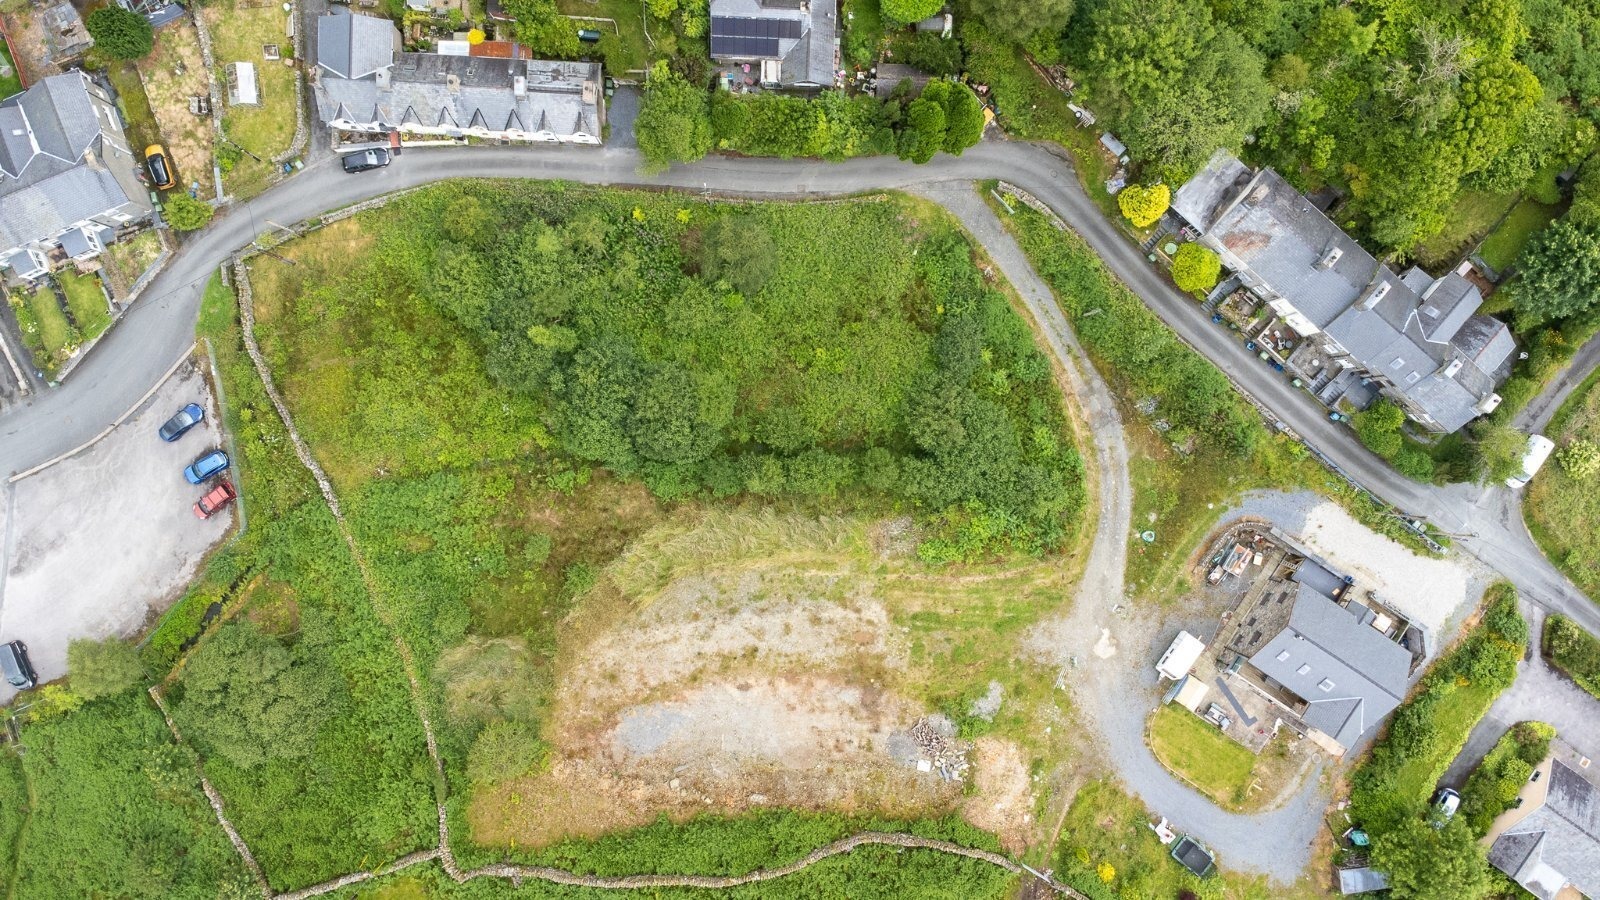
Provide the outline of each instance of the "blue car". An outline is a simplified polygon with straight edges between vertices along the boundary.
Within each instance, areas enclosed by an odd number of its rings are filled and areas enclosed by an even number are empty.
[[[204,411],[198,404],[190,403],[181,409],[164,423],[160,428],[158,433],[162,440],[168,442],[173,442],[177,440],[204,419]]]
[[[189,483],[199,485],[226,470],[230,463],[226,454],[220,450],[214,450],[201,456],[184,469],[183,474]]]

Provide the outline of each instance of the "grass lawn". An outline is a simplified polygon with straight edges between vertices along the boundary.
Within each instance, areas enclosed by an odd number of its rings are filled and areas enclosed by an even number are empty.
[[[99,336],[111,323],[111,315],[97,274],[81,275],[68,269],[57,273],[55,277],[67,296],[67,304],[83,340],[87,341]]]
[[[1593,490],[1593,482],[1573,478],[1556,459],[1551,458],[1526,489],[1524,512],[1530,531],[1545,553],[1581,589],[1592,597],[1600,596],[1600,491]],[[1565,402],[1545,432],[1559,447],[1574,439],[1600,440],[1600,372],[1591,375]]]
[[[260,106],[228,106],[223,113],[224,132],[228,140],[259,158],[260,162],[246,155],[224,179],[228,193],[242,199],[264,190],[273,169],[270,158],[288,149],[294,137],[296,118],[295,85],[296,69],[280,61],[265,61],[262,50],[266,44],[276,44],[285,58],[292,56],[292,44],[286,36],[287,15],[281,5],[246,6],[235,0],[222,0],[201,9],[213,36],[216,63],[221,68],[234,61],[254,63],[260,90]],[[217,78],[225,78],[224,72],[217,72]]]
[[[1227,737],[1215,726],[1176,704],[1168,703],[1158,708],[1149,720],[1146,739],[1153,752],[1163,765],[1220,804],[1230,809],[1240,809],[1244,804],[1258,757],[1248,749]]]
[[[11,74],[0,78],[0,99],[4,99],[22,91],[23,87],[19,74],[19,70],[10,56],[2,42],[0,42],[0,61],[11,69]]]
[[[842,45],[843,64],[869,67],[875,64],[884,39],[884,26],[879,0],[846,0],[840,11],[840,22],[845,29]]]
[[[66,360],[78,342],[76,334],[61,308],[53,291],[41,288],[29,294],[12,293],[10,300],[25,342],[33,355],[35,366],[51,377]]]
[[[1438,234],[1422,242],[1415,250],[1415,262],[1425,268],[1437,268],[1451,264],[1494,226],[1516,200],[1516,195],[1469,191],[1463,191],[1447,216],[1445,228]]]
[[[575,22],[583,28],[593,28],[603,34],[598,46],[604,58],[607,74],[616,77],[628,77],[628,73],[646,69],[652,57],[650,46],[646,38],[643,17],[644,4],[635,0],[557,0],[557,7],[565,15],[609,19],[615,20],[615,28],[608,22]],[[651,34],[659,42],[666,36],[672,36],[672,26],[667,22],[656,20],[650,24]]]
[[[1562,207],[1543,204],[1528,198],[1517,203],[1499,226],[1485,239],[1479,248],[1479,255],[1491,266],[1503,274],[1514,264],[1522,249],[1534,235],[1561,213]]]

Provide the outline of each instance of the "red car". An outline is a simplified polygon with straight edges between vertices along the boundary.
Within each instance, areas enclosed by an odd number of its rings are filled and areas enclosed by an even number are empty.
[[[193,510],[197,517],[203,520],[208,518],[225,507],[238,497],[235,489],[230,482],[223,480],[194,505]]]

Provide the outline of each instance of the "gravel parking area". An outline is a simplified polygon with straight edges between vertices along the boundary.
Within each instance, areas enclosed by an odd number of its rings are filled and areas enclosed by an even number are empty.
[[[1477,603],[1493,574],[1466,554],[1456,553],[1442,559],[1419,555],[1402,545],[1363,526],[1338,505],[1309,492],[1255,491],[1224,518],[1247,516],[1265,518],[1327,560],[1336,570],[1353,575],[1360,589],[1373,589],[1381,600],[1407,616],[1427,633],[1430,656],[1450,636],[1466,613]]]
[[[132,634],[179,595],[207,553],[223,538],[232,523],[232,509],[202,522],[190,510],[205,488],[189,485],[180,471],[194,458],[221,444],[215,406],[199,369],[186,363],[125,423],[93,447],[38,474],[3,487],[3,554],[0,567],[0,640],[23,639],[42,681],[66,675],[66,647],[73,638]],[[207,419],[175,443],[163,443],[156,434],[159,425],[182,405],[193,400],[207,409]],[[0,702],[8,701],[14,691],[0,684]]]

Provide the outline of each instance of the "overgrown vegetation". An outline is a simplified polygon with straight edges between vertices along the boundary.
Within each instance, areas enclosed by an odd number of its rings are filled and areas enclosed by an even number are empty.
[[[1549,660],[1588,693],[1600,699],[1600,641],[1566,616],[1553,614],[1546,619],[1542,641],[1542,651]]]
[[[127,693],[95,701],[66,716],[33,723],[25,728],[23,765],[32,791],[23,838],[3,845],[18,855],[13,893],[20,897],[187,897],[245,896],[254,890],[241,862],[216,822],[198,783],[193,756],[175,744],[156,710],[142,693]],[[14,799],[17,785],[12,777],[0,777],[4,792]],[[13,815],[0,812],[0,828],[15,829]]]
[[[1520,722],[1507,731],[1473,771],[1463,791],[1459,813],[1473,832],[1480,837],[1487,834],[1495,818],[1510,808],[1521,790],[1528,782],[1535,767],[1539,765],[1548,753],[1556,729],[1542,722]]]
[[[1409,699],[1395,712],[1386,733],[1351,776],[1351,818],[1375,837],[1403,827],[1403,823],[1419,819],[1440,777],[1464,744],[1471,729],[1481,719],[1493,701],[1515,679],[1515,666],[1528,641],[1527,625],[1518,611],[1515,589],[1503,581],[1491,587],[1487,593],[1481,622],[1458,644],[1436,662]]]
[[[1524,513],[1529,529],[1547,556],[1581,589],[1591,596],[1600,596],[1600,501],[1600,491],[1594,490],[1594,475],[1583,465],[1572,467],[1560,463],[1564,455],[1576,460],[1578,452],[1567,449],[1583,442],[1600,443],[1600,390],[1595,390],[1600,377],[1593,374],[1570,395],[1545,432],[1557,444],[1556,457],[1544,466],[1526,489]],[[1516,446],[1518,469],[1524,444]]]

